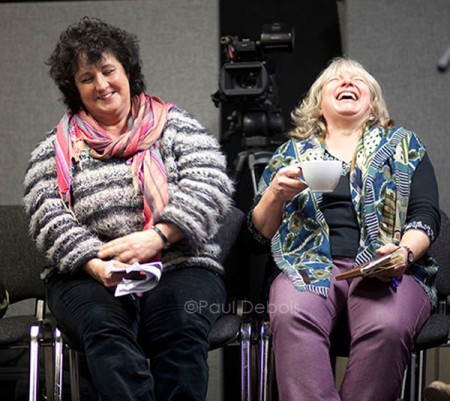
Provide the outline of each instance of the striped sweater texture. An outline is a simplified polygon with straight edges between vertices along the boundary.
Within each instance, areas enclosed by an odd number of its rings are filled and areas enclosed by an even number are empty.
[[[43,274],[44,279],[54,268],[64,273],[74,273],[90,259],[95,257],[100,246],[111,239],[142,230],[144,225],[142,196],[133,188],[131,164],[130,160],[117,158],[101,161],[83,153],[79,163],[74,165],[72,187],[72,210],[67,209],[60,198],[57,182],[54,144],[56,133],[53,129],[32,153],[24,182],[24,202],[26,211],[30,219],[30,234],[35,239],[38,249],[48,258],[49,266]],[[233,184],[226,172],[226,160],[217,141],[187,112],[179,108],[174,108],[169,112],[167,121],[158,143],[167,174],[169,194],[169,202],[157,222],[172,222],[183,232],[185,238],[164,251],[162,257],[164,271],[190,266],[200,266],[220,273],[224,270],[218,261],[220,252],[217,238],[221,217],[225,215],[232,202]]]

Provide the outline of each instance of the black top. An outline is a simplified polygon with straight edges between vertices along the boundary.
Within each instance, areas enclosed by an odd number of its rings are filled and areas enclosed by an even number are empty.
[[[334,192],[330,193],[324,193],[322,202],[320,206],[330,230],[330,243],[332,256],[356,257],[359,241],[360,232],[350,193],[349,173],[342,176]],[[406,223],[414,224],[414,228],[421,229],[428,233],[427,228],[431,229],[435,237],[439,234],[440,223],[439,200],[438,189],[433,167],[426,153],[422,160],[417,167],[412,177],[411,188]]]
[[[341,176],[338,184],[334,191],[330,193],[324,193],[320,208],[323,213],[329,227],[330,244],[332,256],[356,257],[359,241],[359,234],[360,232],[355,211],[351,199],[349,177],[350,173],[348,171],[347,174]]]

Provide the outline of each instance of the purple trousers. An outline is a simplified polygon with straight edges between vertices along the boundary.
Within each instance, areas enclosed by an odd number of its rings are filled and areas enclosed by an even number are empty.
[[[283,272],[275,279],[270,288],[269,307],[277,383],[280,401],[396,401],[400,391],[403,377],[417,334],[431,313],[431,305],[425,292],[412,276],[405,275],[400,282],[398,288],[374,278],[357,279],[338,281],[332,280],[328,298],[310,292],[297,290]],[[351,338],[350,353],[343,381],[338,392],[336,388],[329,354],[330,334],[340,317],[347,312]],[[333,267],[333,276],[352,267],[354,260],[349,258],[336,258]]]

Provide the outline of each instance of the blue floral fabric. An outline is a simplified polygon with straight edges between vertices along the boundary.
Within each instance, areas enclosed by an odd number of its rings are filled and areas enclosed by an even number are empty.
[[[373,258],[378,247],[388,243],[399,243],[406,218],[411,180],[414,171],[425,153],[425,147],[418,137],[412,132],[398,126],[390,130],[385,130],[379,127],[368,128],[363,134],[358,144],[354,165],[350,172],[350,190],[360,229],[360,243],[356,258],[355,265],[359,265]],[[292,281],[298,290],[306,290],[326,296],[330,287],[332,259],[330,249],[328,226],[319,207],[323,195],[306,189],[285,205],[282,222],[271,242],[272,255],[277,265]],[[303,140],[292,139],[286,142],[275,151],[260,180],[259,195],[264,192],[279,169],[308,160],[320,160],[328,157],[319,135],[314,134],[307,139]],[[426,255],[407,270],[423,285],[433,303],[436,299],[435,292],[431,284],[437,269],[435,261]]]

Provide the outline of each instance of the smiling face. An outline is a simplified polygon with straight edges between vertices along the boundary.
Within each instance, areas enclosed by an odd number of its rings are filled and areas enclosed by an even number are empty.
[[[85,57],[80,57],[78,70],[75,74],[75,83],[80,95],[82,102],[88,113],[94,117],[100,125],[105,128],[115,126],[116,128],[125,126],[131,108],[130,87],[128,77],[121,63],[112,55],[112,54],[106,53],[98,63],[94,64],[87,63]]]
[[[324,82],[321,94],[321,112],[328,124],[342,125],[359,123],[363,124],[367,119],[371,111],[371,92],[367,82],[363,76],[351,71],[341,71],[330,75]]]

